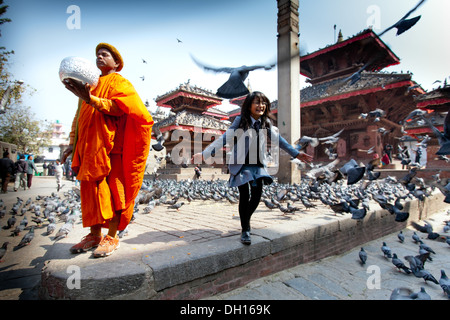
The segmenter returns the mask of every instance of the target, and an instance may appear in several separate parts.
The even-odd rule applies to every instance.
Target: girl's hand
[[[201,164],[203,160],[203,156],[202,153],[197,153],[196,155],[195,153],[191,159],[191,163],[197,164]]]
[[[298,155],[296,157],[298,160],[309,163],[313,160],[313,156],[312,156],[301,151],[300,151]]]

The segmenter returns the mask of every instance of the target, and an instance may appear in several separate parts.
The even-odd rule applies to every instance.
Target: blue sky
[[[38,91],[30,98],[25,99],[25,104],[30,106],[38,119],[53,121],[58,120],[69,127],[75,113],[77,99],[59,82],[58,71],[61,60],[68,56],[80,56],[95,62],[95,47],[100,42],[107,42],[116,46],[124,58],[125,65],[121,73],[133,83],[143,101],[148,100],[151,106],[155,105],[154,99],[189,80],[193,84],[214,92],[227,79],[229,75],[208,73],[197,67],[190,58],[190,53],[205,63],[216,66],[234,66],[259,64],[271,61],[276,57],[277,45],[277,0],[229,0],[225,1],[207,0],[122,1],[52,0],[4,0],[9,7],[5,16],[12,19],[11,23],[3,24],[0,45],[15,51],[9,69],[17,79],[23,80]],[[374,31],[379,33],[402,17],[417,4],[419,0],[300,0],[300,21],[301,47],[310,52],[334,43],[334,24],[343,34],[345,39],[359,32],[375,21]],[[396,54],[401,60],[401,64],[386,71],[412,71],[414,80],[428,90],[437,86],[432,83],[450,76],[450,43],[446,34],[450,27],[450,0],[428,0],[411,16],[422,15],[421,19],[413,29],[397,37],[394,29],[381,38]],[[255,71],[248,78],[253,89],[266,93],[272,101],[277,99],[277,70]],[[73,17],[73,12],[66,13],[70,4],[80,7],[80,29],[69,29],[66,22]],[[303,87],[304,78],[299,75]],[[224,108],[228,105],[225,99]]]

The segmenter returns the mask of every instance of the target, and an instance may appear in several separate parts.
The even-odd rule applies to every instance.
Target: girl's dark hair
[[[251,115],[251,108],[252,102],[256,99],[266,103],[266,107],[264,113],[260,119],[262,128],[268,127],[272,125],[271,120],[273,117],[270,111],[271,104],[269,99],[261,92],[257,91],[248,94],[243,103],[241,110],[241,119],[239,127],[245,130],[252,126]]]

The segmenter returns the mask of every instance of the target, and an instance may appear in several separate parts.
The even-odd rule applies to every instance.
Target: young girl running
[[[198,164],[220,150],[225,144],[232,145],[232,157],[229,161],[229,170],[230,174],[229,187],[239,187],[239,213],[242,230],[241,242],[247,245],[251,244],[250,229],[250,218],[258,206],[261,198],[263,185],[272,183],[273,179],[267,171],[267,164],[266,141],[270,139],[272,143],[277,144],[291,156],[305,162],[310,162],[313,157],[292,147],[279,133],[277,128],[271,124],[270,101],[263,93],[256,91],[248,94],[241,108],[241,113],[225,133],[208,146],[203,152],[195,154],[192,158],[193,163]],[[232,143],[236,137],[238,141],[236,144]]]

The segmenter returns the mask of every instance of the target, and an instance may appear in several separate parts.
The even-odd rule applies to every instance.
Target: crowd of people
[[[13,161],[10,157],[9,151],[5,151],[0,163],[1,193],[7,193],[9,183],[14,181],[14,191],[16,192],[22,189],[26,190],[31,188],[34,174],[40,175],[34,161],[33,156],[29,155],[27,159],[25,159],[25,155],[20,155],[18,161]],[[69,162],[62,164],[59,159],[54,162],[44,162],[42,176],[55,176],[57,185],[58,192],[62,187],[62,179],[64,176],[69,180],[77,182],[76,177],[72,174],[72,170]]]

